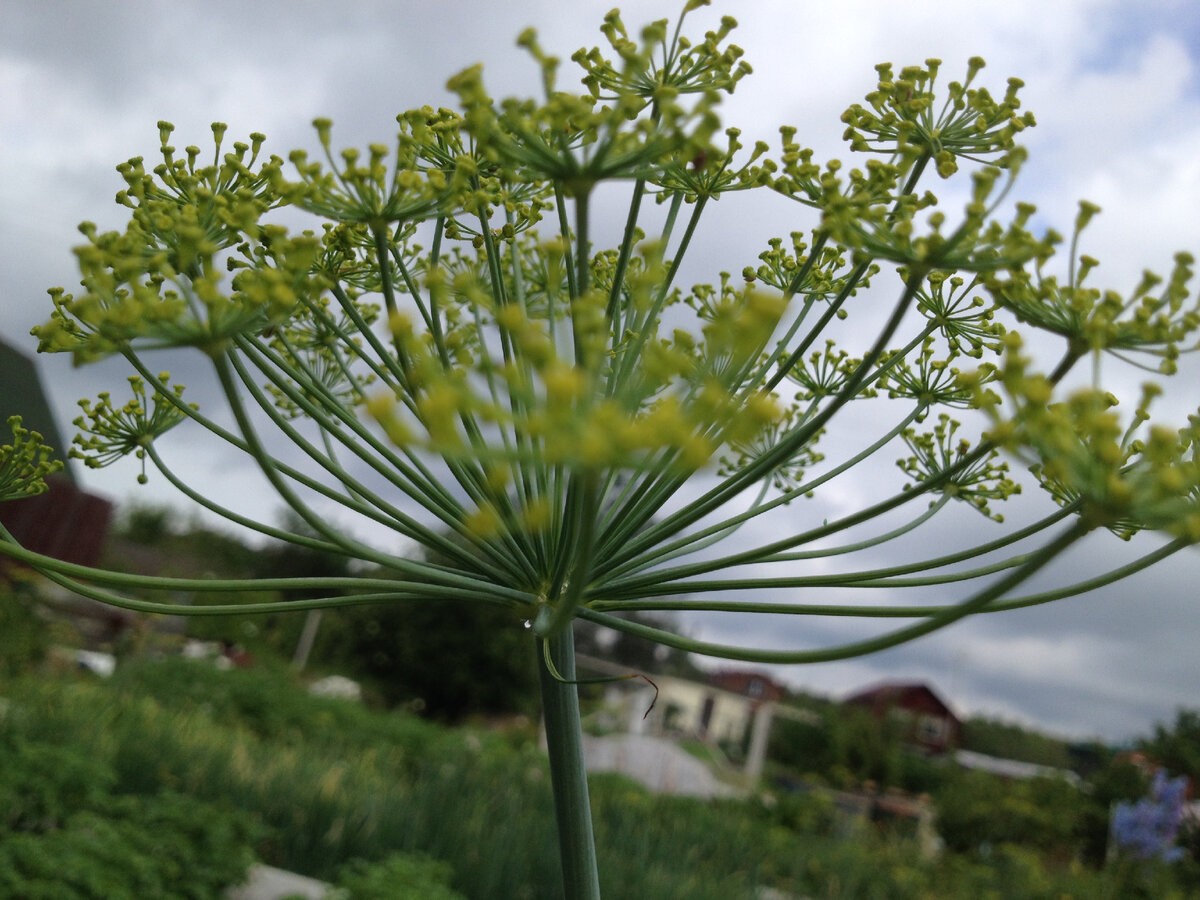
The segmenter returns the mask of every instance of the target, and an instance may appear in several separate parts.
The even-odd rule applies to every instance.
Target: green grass
[[[75,768],[44,763],[63,782],[54,816],[68,823],[75,810],[93,808],[103,797],[146,798],[180,796],[244,813],[259,836],[252,846],[263,862],[333,881],[351,860],[403,867],[393,854],[434,861],[451,889],[468,898],[555,898],[561,890],[547,766],[530,732],[502,733],[442,728],[406,714],[373,712],[354,704],[309,696],[282,672],[220,672],[201,664],[170,660],[127,665],[112,682],[22,679],[3,686],[12,703],[0,722],[0,746],[56,747],[78,761]],[[950,855],[936,864],[921,863],[912,844],[865,833],[855,840],[840,840],[811,824],[816,820],[753,801],[707,801],[651,794],[620,776],[594,776],[591,781],[602,885],[606,898],[682,897],[718,900],[752,897],[760,884],[812,898],[997,898],[1001,900],[1103,896],[1103,882],[1096,872],[1046,869],[1032,852],[1000,849],[989,862]],[[386,883],[386,875],[357,874]]]

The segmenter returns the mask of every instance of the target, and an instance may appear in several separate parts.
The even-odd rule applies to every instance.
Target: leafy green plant
[[[306,738],[296,742],[290,730],[260,736],[249,727],[255,719],[225,705],[223,681],[248,673],[216,672],[194,663],[186,701],[172,705],[168,689],[183,689],[185,666],[163,680],[163,704],[131,685],[113,692],[107,682],[31,680],[13,684],[11,712],[3,719],[4,746],[54,743],[58,753],[112,768],[118,775],[108,792],[83,801],[58,824],[72,824],[75,811],[108,815],[112,792],[143,798],[147,809],[160,795],[183,792],[221,810],[234,806],[265,828],[265,836],[254,845],[264,861],[337,884],[345,865],[356,859],[369,879],[389,870],[388,858],[397,853],[440,861],[453,869],[449,884],[467,897],[540,898],[559,894],[561,877],[548,811],[553,803],[544,756],[490,733],[447,729],[409,715],[365,711],[330,722],[326,704],[285,679],[264,674]],[[828,833],[845,830],[830,819],[830,802],[814,797],[770,807],[750,800],[705,801],[652,794],[625,777],[601,773],[590,778],[599,858],[606,892],[612,897],[682,896],[704,900],[751,896],[763,885],[801,896],[901,898],[1046,898],[1106,896],[1118,873],[1047,864],[1040,847],[995,845],[988,854],[947,852],[933,862],[923,862],[911,841],[883,837],[864,822],[849,839]],[[1174,870],[1158,881],[1164,897],[1177,889]],[[138,680],[150,686],[155,665],[145,664]],[[71,852],[63,866],[91,858]],[[56,873],[69,886],[75,871]],[[55,838],[77,849],[74,837]],[[202,828],[209,813],[196,813]]]
[[[61,825],[72,813],[82,809],[95,809],[112,788],[116,777],[109,766],[72,749],[17,740],[6,740],[0,745],[4,750],[5,765],[0,770],[0,828],[13,831],[40,833],[53,830]]]
[[[44,900],[129,900],[151,896],[206,899],[243,880],[254,857],[252,845],[258,832],[248,817],[231,807],[220,808],[180,795],[162,794],[152,797],[110,797],[95,810],[77,811],[58,828],[39,834],[20,832],[5,834],[0,844],[0,895]]]
[[[1200,322],[1189,292],[1192,258],[1182,253],[1167,280],[1148,275],[1129,295],[1091,286],[1096,260],[1079,253],[1081,234],[1098,209],[1082,203],[1062,274],[1052,261],[1059,234],[1032,235],[1033,206],[1005,201],[1025,155],[1015,141],[1035,121],[1021,106],[1015,78],[996,95],[978,84],[983,60],[972,59],[962,80],[945,83],[937,59],[900,69],[880,64],[876,88],[842,117],[858,167],[818,163],[787,125],[777,151],[721,128],[717,104],[751,71],[729,39],[732,18],[693,42],[681,25],[704,0],[688,0],[675,26],[660,20],[633,37],[615,11],[601,28],[611,48],[576,52],[583,90],[566,90],[532,29],[518,39],[539,65],[544,97],[492,100],[477,66],[450,79],[460,108],[402,112],[395,142],[335,152],[330,121],[315,121],[321,158],[264,156],[260,133],[224,152],[225,125],[213,125],[215,153],[173,148],[169,123],[160,123],[161,164],[121,164],[129,226],[109,233],[85,223],[79,294],[53,289],[51,320],[36,330],[42,351],[70,353],[79,364],[118,354],[132,365],[130,400],[105,393],[83,405],[73,452],[95,468],[132,454],[201,506],[265,535],[355,562],[354,574],[249,580],[142,577],[69,565],[28,551],[0,532],[0,550],[84,595],[137,610],[205,615],[280,611],[276,601],[182,605],[126,597],[114,588],[181,592],[309,591],[288,610],[381,603],[430,605],[450,599],[507,608],[541,654],[539,677],[567,897],[597,897],[600,885],[582,754],[571,625],[577,618],[689,652],[763,663],[814,663],[879,651],[975,615],[1047,602],[1117,581],[1200,540],[1195,419],[1178,429],[1149,423],[1157,383],[1147,384],[1123,419],[1099,374],[1104,357],[1142,361],[1169,377]],[[698,641],[617,614],[637,610],[908,618],[913,622],[831,647],[753,648]],[[223,507],[178,477],[155,438],[184,424],[252,463],[308,529],[302,534]],[[687,289],[679,283],[700,222],[731,192],[753,192],[794,210],[796,230],[769,242],[754,262]],[[952,547],[886,569],[871,565],[869,553],[959,508],[1000,520],[999,503],[1019,490],[1002,452],[1028,469],[1056,504],[1042,519],[981,544]],[[1170,539],[1133,562],[1025,595],[1019,588],[1083,538],[1105,528],[1121,537],[1154,528]],[[829,520],[805,507],[878,454],[899,449],[902,478],[858,510]],[[210,360],[234,423],[194,406],[145,353],[186,348]],[[0,454],[0,498],[38,491],[49,463],[38,438],[17,425]],[[963,584],[959,601],[944,605],[829,604],[826,590],[924,589]],[[411,559],[356,539],[325,506],[429,550],[439,561]],[[595,204],[615,190],[630,200],[617,246],[595,247]],[[1042,371],[1017,327],[1059,338],[1062,357]],[[943,210],[926,183],[965,180],[966,208]],[[843,459],[825,460],[822,437],[849,427],[859,447]],[[781,589],[822,592],[821,603],[765,601],[741,595]],[[293,235],[278,221],[282,209],[316,215],[321,228]],[[858,327],[843,346],[830,326],[842,318],[879,325],[866,340]],[[1090,356],[1095,377],[1083,390],[1064,390],[1066,376]],[[843,413],[872,404],[874,432],[863,436]],[[744,525],[770,538],[741,540]]]
[[[340,870],[336,881],[336,890],[331,896],[331,900],[412,900],[463,900],[463,895],[448,887],[452,874],[449,864],[405,854],[393,854],[381,862],[371,863],[356,861],[349,863]]]
[[[300,744],[319,735],[323,740],[336,741],[342,734],[350,735],[342,746],[350,752],[358,741],[394,742],[419,755],[425,752],[435,753],[436,730],[418,719],[405,715],[375,716],[357,704],[338,699],[312,696],[302,689],[291,673],[266,669],[215,671],[210,664],[178,658],[166,658],[159,660],[132,660],[121,666],[108,686],[126,700],[151,699],[162,709],[178,714],[196,711],[261,738],[275,740],[285,744]]]
[[[253,845],[262,833],[248,814],[231,806],[220,806],[160,789],[140,795],[119,794],[119,777],[110,761],[67,741],[64,746],[47,744],[24,732],[18,723],[6,722],[0,737],[5,762],[0,777],[0,896],[99,900],[161,896],[206,898],[241,880],[253,860]]]

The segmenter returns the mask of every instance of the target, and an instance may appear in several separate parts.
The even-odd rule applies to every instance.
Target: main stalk
[[[565,900],[599,900],[600,892],[585,762],[583,752],[581,723],[575,671],[574,638],[569,625],[545,640],[554,671],[549,670],[544,656],[539,655],[539,676],[562,865]]]

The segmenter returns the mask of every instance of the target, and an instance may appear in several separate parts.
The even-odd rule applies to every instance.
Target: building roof
[[[744,695],[753,699],[780,700],[786,693],[786,688],[762,672],[745,670],[726,670],[713,671],[708,680],[710,684],[720,689]]]
[[[854,693],[845,698],[844,702],[859,705],[871,706],[876,708],[893,706],[908,707],[924,702],[931,703],[946,715],[958,722],[958,718],[953,711],[937,694],[932,688],[922,682],[890,682],[876,685]]]

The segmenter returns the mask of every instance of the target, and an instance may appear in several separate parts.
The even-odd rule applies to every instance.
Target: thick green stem
[[[539,655],[540,683],[563,874],[565,900],[599,900],[600,892],[585,764],[577,686],[573,682],[575,678],[574,640],[572,628],[567,627],[546,639],[546,655]],[[555,671],[551,671],[546,658],[547,654]]]

